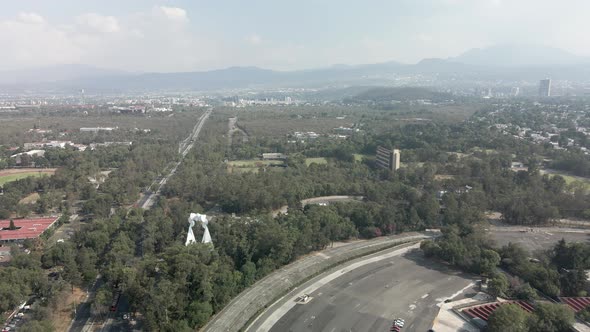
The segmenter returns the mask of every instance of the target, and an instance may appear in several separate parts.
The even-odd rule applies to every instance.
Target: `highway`
[[[160,194],[162,188],[167,182],[170,177],[175,174],[177,169],[183,161],[185,157],[195,144],[204,124],[212,112],[212,109],[209,109],[201,116],[188,137],[179,144],[179,149],[180,159],[169,166],[170,171],[163,177],[157,178],[150,187],[155,187],[158,189],[154,192],[150,192],[139,199],[135,205],[144,209],[150,209],[157,199]],[[79,306],[75,319],[73,320],[69,330],[71,332],[79,332],[94,331],[98,326],[95,317],[91,316],[90,305],[100,282],[97,281],[90,290],[89,295],[89,300]],[[124,331],[125,329],[120,319],[109,313],[108,320],[100,327],[100,331]]]
[[[136,203],[135,205],[144,209],[149,209],[155,202],[160,194],[161,190],[171,176],[173,175],[188,153],[192,148],[197,140],[202,128],[212,111],[210,108],[200,117],[189,136],[179,144],[179,149],[178,151],[181,157],[180,160],[171,165],[170,170],[166,176],[160,177],[155,180],[149,188],[157,188],[156,191],[151,191],[142,196]]]
[[[439,309],[438,305],[448,298],[460,294],[462,290],[470,287],[474,281],[471,277],[426,259],[416,245],[404,251],[397,249],[382,253],[372,262],[363,266],[331,272],[332,278],[325,274],[306,283],[277,302],[263,313],[246,331],[296,332],[303,331],[389,331],[394,318],[403,318],[406,322],[404,331],[426,331],[431,328]],[[295,298],[305,292],[311,296],[311,300],[304,304],[295,304]]]

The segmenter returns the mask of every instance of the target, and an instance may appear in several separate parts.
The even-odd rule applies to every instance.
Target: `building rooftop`
[[[468,308],[461,310],[465,313],[473,318],[478,318],[483,320],[487,322],[491,314],[498,308],[503,305],[510,304],[516,304],[520,306],[524,310],[531,313],[534,309],[532,305],[527,302],[519,300],[520,301],[514,301],[498,302],[481,305]]]
[[[558,297],[561,302],[566,304],[572,308],[576,313],[584,309],[589,305],[590,305],[590,297]]]
[[[55,223],[59,217],[55,215],[54,217],[24,219],[13,219],[14,225],[18,228],[15,230],[9,230],[10,220],[0,220],[0,241],[13,241],[36,238],[38,237]]]

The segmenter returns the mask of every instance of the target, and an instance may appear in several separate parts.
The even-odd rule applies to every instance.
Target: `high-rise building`
[[[549,97],[551,94],[551,79],[547,78],[540,81],[539,88],[539,96],[542,97]]]
[[[388,169],[394,171],[400,168],[400,150],[396,149],[391,150],[380,146],[377,148],[376,157],[376,165],[379,167]]]

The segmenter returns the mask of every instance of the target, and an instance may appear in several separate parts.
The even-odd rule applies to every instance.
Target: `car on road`
[[[401,329],[405,324],[405,320],[401,319],[402,318],[399,318],[395,319],[393,324],[396,326],[400,327]]]

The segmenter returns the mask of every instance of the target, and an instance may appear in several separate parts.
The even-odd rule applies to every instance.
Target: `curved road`
[[[439,304],[456,293],[471,286],[473,281],[470,277],[424,258],[417,245],[404,249],[391,249],[371,256],[369,263],[356,267],[352,265],[321,276],[312,280],[283,298],[273,305],[245,331],[297,332],[302,331],[389,331],[394,318],[403,318],[406,322],[404,330],[411,331],[426,331],[432,327],[433,322],[439,311]],[[311,295],[311,300],[305,304],[296,304],[294,299],[304,293]]]
[[[350,243],[310,254],[272,273],[238,295],[204,327],[202,331],[218,332],[223,331],[240,331],[250,319],[256,316],[260,311],[307,278],[346,261],[409,242],[417,242],[434,236],[433,234],[419,233],[406,233],[397,235]],[[352,261],[363,260],[364,257]]]

